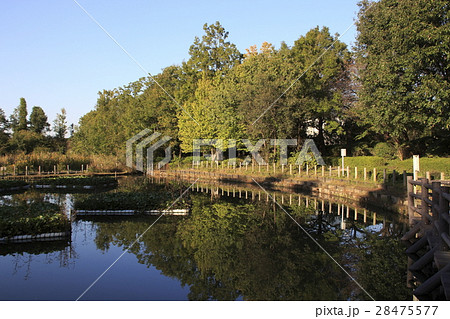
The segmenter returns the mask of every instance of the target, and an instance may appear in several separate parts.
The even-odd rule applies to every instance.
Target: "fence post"
[[[407,176],[407,193],[408,207],[409,225],[411,226],[413,225],[414,211],[413,209],[414,205],[414,197],[412,196],[413,190],[413,186],[410,182],[414,179],[413,178],[412,176]]]
[[[358,170],[356,166],[355,168],[355,180],[359,179],[358,178]]]
[[[329,166],[329,175],[331,178],[332,174],[332,166]]]
[[[317,176],[317,165],[315,165],[314,167],[314,171],[316,178]]]
[[[306,167],[306,176],[309,176],[309,167],[307,162]]]
[[[426,200],[427,198],[428,200],[428,189],[424,185],[428,183],[428,179],[424,178],[422,178],[420,179],[421,185],[421,210],[422,220],[423,224],[429,224],[427,217],[426,219],[426,215],[428,212],[428,204]]]
[[[56,165],[54,165],[54,171],[53,169],[55,176],[56,174]]]
[[[347,179],[351,178],[350,177],[349,170],[349,166],[347,166],[347,170],[346,171],[347,175]]]
[[[14,163],[13,168],[13,174],[15,177],[16,173],[16,167]]]
[[[431,180],[431,176],[429,171],[427,171],[426,174],[426,179],[430,181]]]
[[[445,180],[445,173],[443,172],[441,172],[440,177],[441,180]]]
[[[70,167],[71,166],[67,165],[67,174],[70,174]]]
[[[340,178],[340,166],[337,167],[338,173],[338,178]]]
[[[38,175],[41,175],[41,166],[39,166],[38,169]]]
[[[299,163],[298,168],[298,174],[300,178],[301,176],[301,166]]]
[[[367,170],[365,166],[363,172],[364,177],[364,181],[366,181],[367,177]]]
[[[322,177],[324,177],[325,172],[325,168],[322,164]]]
[[[292,175],[292,164],[289,164],[290,175]]]
[[[386,168],[384,168],[383,171],[383,183],[386,184],[387,180],[386,182],[387,175]]]
[[[273,166],[273,172],[275,175],[276,171],[276,165],[274,161]]]
[[[284,174],[284,164],[281,164],[282,174]]]
[[[25,176],[29,175],[28,174],[28,166],[26,166],[25,169]]]
[[[373,179],[375,183],[377,180],[377,172],[376,168],[373,168]]]

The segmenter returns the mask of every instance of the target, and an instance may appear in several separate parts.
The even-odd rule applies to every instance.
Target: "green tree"
[[[7,132],[8,126],[8,122],[4,112],[0,107],[0,154],[6,153],[5,152],[7,148],[9,138],[9,134]]]
[[[27,114],[28,116],[27,105],[25,98],[20,98],[20,102],[19,106],[15,108],[13,114],[11,115],[10,124],[12,129],[14,133],[22,130],[26,130],[28,127]]]
[[[448,115],[450,111],[450,70],[449,57],[450,43],[449,2],[445,0],[383,0],[375,2],[365,0],[360,3],[360,8],[358,23],[357,50],[359,62],[362,66],[360,73],[361,88],[358,93],[360,100],[360,111],[362,122],[369,127],[371,132],[379,133],[385,140],[394,144],[401,160],[412,151],[423,152],[421,141],[425,138],[434,138],[448,149],[450,122]],[[438,136],[448,136],[439,140]]]
[[[319,149],[324,150],[325,145],[331,141],[334,135],[340,135],[344,133],[342,128],[344,107],[343,96],[346,88],[343,84],[347,83],[347,73],[346,65],[350,59],[350,54],[345,44],[338,40],[338,35],[332,36],[326,26],[321,29],[316,27],[303,36],[296,40],[291,52],[293,65],[300,65],[301,73],[305,72],[293,88],[294,99],[292,103],[297,110],[296,116],[303,119],[310,128],[314,128],[317,133],[315,139]]]
[[[28,153],[30,153],[38,146],[44,143],[44,137],[40,134],[33,131],[25,130],[21,130],[14,133],[11,139],[10,144],[14,149]]]
[[[64,139],[66,134],[67,134],[67,129],[66,112],[65,108],[62,108],[60,113],[57,114],[55,119],[54,121],[53,130],[55,133],[57,138],[62,139]]]
[[[34,132],[41,134],[49,127],[49,123],[47,121],[48,119],[44,111],[41,107],[37,106],[34,106],[30,115],[30,129]]]
[[[237,64],[241,62],[242,56],[234,44],[227,41],[229,34],[217,20],[216,23],[209,25],[205,23],[203,27],[205,33],[202,37],[202,39],[195,37],[194,43],[190,46],[189,53],[191,57],[187,63],[195,69],[195,70],[203,72],[209,75],[213,75],[217,72],[225,73],[231,69]]]

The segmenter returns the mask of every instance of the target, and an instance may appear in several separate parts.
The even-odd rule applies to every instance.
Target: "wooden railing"
[[[402,238],[409,247],[406,251],[409,257],[409,271],[410,278],[415,284],[416,288],[413,294],[420,299],[439,299],[444,297],[450,300],[450,221],[449,208],[450,196],[449,192],[450,186],[450,181],[445,181],[441,180],[433,181],[423,178],[418,181],[412,180],[412,177],[408,177],[407,189],[410,230]]]

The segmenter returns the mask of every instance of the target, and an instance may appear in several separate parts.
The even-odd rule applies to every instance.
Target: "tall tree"
[[[364,124],[368,125],[372,131],[381,135],[395,146],[401,159],[408,155],[410,150],[424,152],[425,147],[419,142],[425,138],[435,138],[439,136],[448,136],[440,141],[448,150],[448,140],[450,129],[450,65],[449,61],[450,43],[450,23],[449,17],[450,3],[446,0],[383,0],[376,2],[365,0],[360,3],[361,9],[359,13],[357,44],[358,58],[363,67],[360,71],[362,87],[359,91],[361,117]]]
[[[28,116],[27,105],[25,98],[20,98],[20,102],[19,106],[16,107],[12,115],[11,114],[10,124],[12,129],[14,133],[22,130],[26,130],[28,127],[27,114]]]
[[[8,124],[8,122],[4,112],[3,109],[0,108],[0,154],[4,153],[7,147],[9,136],[7,132]]]
[[[297,117],[301,118],[307,123],[310,128],[314,128],[317,132],[316,139],[319,149],[323,150],[326,142],[330,140],[333,135],[338,135],[343,134],[342,126],[343,100],[344,88],[340,87],[339,84],[345,82],[346,72],[346,64],[350,59],[350,54],[345,44],[337,39],[338,35],[332,36],[326,26],[321,29],[317,27],[308,32],[305,36],[301,36],[295,43],[292,49],[292,59],[295,64],[299,65],[302,73],[305,72],[298,81],[297,85],[293,87],[293,92],[295,99],[294,104],[297,104]]]
[[[48,119],[44,111],[41,107],[37,106],[34,106],[30,115],[30,129],[34,132],[41,134],[43,133],[43,131],[49,127],[49,123],[47,121]]]
[[[195,37],[194,43],[190,46],[189,53],[191,57],[188,63],[195,69],[203,72],[209,75],[213,75],[217,72],[225,73],[231,69],[236,64],[240,63],[242,56],[235,45],[227,41],[229,34],[217,20],[216,23],[209,25],[205,23],[203,27],[205,33],[202,37],[202,39]]]
[[[53,130],[55,133],[57,138],[62,139],[64,139],[67,132],[66,112],[65,108],[62,108],[60,113],[57,114],[55,119],[54,121]]]

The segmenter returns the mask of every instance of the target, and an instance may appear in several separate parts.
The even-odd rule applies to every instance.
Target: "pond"
[[[371,210],[339,199],[323,199],[307,195],[277,190],[266,190],[254,185],[207,184],[130,177],[119,180],[118,188],[100,193],[85,191],[80,193],[61,190],[51,193],[47,190],[28,190],[22,193],[3,195],[10,202],[15,196],[37,198],[57,204],[68,214],[79,203],[116,208],[112,206],[138,208],[146,203],[145,197],[164,199],[159,201],[168,207],[189,209],[189,214],[182,216],[147,216],[140,214],[133,216],[71,216],[71,236],[65,240],[42,242],[0,244],[0,300],[337,300],[411,300],[412,295],[407,286],[407,258],[399,238],[406,228],[403,216],[392,212]],[[122,203],[104,202],[113,197],[125,198]]]

